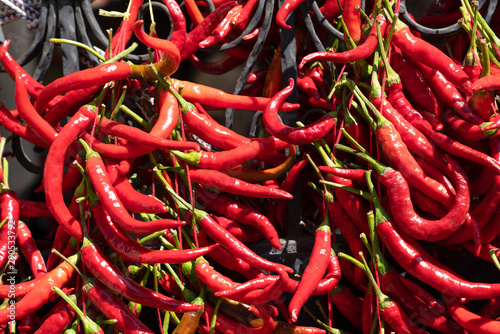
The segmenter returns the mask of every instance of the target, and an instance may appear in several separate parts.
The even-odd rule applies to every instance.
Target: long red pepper
[[[112,292],[97,281],[92,281],[94,282],[84,284],[83,289],[84,294],[108,319],[116,319],[115,326],[119,328],[125,334],[152,334],[153,332],[148,328],[142,322],[116,294]]]
[[[10,43],[10,39],[6,39],[0,46],[0,63],[6,72],[10,75],[13,80],[15,80],[19,73],[27,88],[30,96],[36,99],[44,87],[43,85],[32,78],[14,59],[7,51]]]
[[[17,239],[22,252],[25,257],[29,262],[30,267],[33,274],[35,278],[40,277],[46,274],[47,270],[44,259],[35,242],[27,225],[23,222],[19,220],[17,234]]]
[[[140,213],[164,213],[168,212],[168,209],[163,202],[151,196],[138,192],[131,184],[126,176],[120,173],[115,165],[106,161],[105,160],[106,170],[109,176],[113,186],[118,196],[127,210]]]
[[[193,182],[198,183],[218,189],[222,191],[237,194],[254,197],[265,198],[269,198],[292,199],[292,195],[287,192],[280,189],[262,185],[249,183],[230,176],[218,171],[209,169],[193,169],[189,171],[190,180]]]
[[[164,76],[169,76],[176,71],[179,65],[181,60],[181,56],[179,50],[175,44],[168,40],[162,39],[155,37],[146,34],[142,28],[144,22],[143,20],[139,20],[134,23],[133,28],[135,34],[142,43],[152,48],[155,52],[159,52],[161,55],[160,59],[166,59],[170,67],[169,71],[161,74]]]
[[[268,261],[257,255],[214,221],[207,213],[196,209],[194,216],[197,222],[206,232],[211,238],[234,255],[238,257],[258,269],[269,271],[275,271],[277,266],[282,266],[287,272],[292,272],[292,269],[286,266]]]
[[[100,129],[103,133],[125,139],[137,144],[160,149],[173,150],[192,150],[190,149],[199,150],[199,146],[195,143],[172,140],[165,139],[151,134],[134,127],[123,124],[104,118],[100,118],[100,122],[101,124]]]
[[[140,245],[131,238],[123,229],[116,225],[107,213],[99,201],[91,209],[96,224],[108,243],[114,251],[124,259],[132,262],[153,264],[160,263],[168,263],[177,264],[195,260],[199,257],[205,255],[218,246],[216,245],[194,249],[172,250],[152,250],[146,247]]]
[[[0,310],[0,324],[6,323],[12,320],[19,319],[27,315],[36,311],[49,301],[50,298],[56,294],[52,290],[52,286],[60,287],[64,286],[71,278],[74,272],[73,266],[66,262],[62,262],[59,266],[42,277],[36,287],[28,292],[22,299],[12,304],[14,309],[14,315],[15,319],[10,318],[11,309],[7,308]],[[79,258],[76,254],[68,259],[73,263],[76,264]]]
[[[324,115],[320,119],[313,123],[301,128],[296,128],[285,126],[278,117],[278,112],[284,101],[292,92],[294,85],[293,79],[289,79],[289,85],[282,90],[272,98],[266,106],[263,113],[262,119],[267,130],[274,136],[288,143],[299,145],[306,145],[318,139],[323,138],[336,127],[336,121],[333,115],[329,114]]]
[[[109,261],[98,247],[85,237],[82,247],[80,251],[83,263],[92,275],[109,289],[120,294],[128,300],[155,308],[178,312],[183,312],[201,309],[200,305],[195,305],[179,301],[168,297],[143,287],[124,274]]]
[[[472,94],[472,84],[467,75],[460,66],[455,63],[439,49],[424,40],[417,37],[412,34],[408,26],[407,26],[399,20],[397,22],[396,30],[393,35],[391,41],[395,45],[402,50],[404,54],[412,58],[417,63],[425,63],[425,65],[443,73],[453,84],[457,86],[467,94]]]
[[[164,4],[167,6],[171,20],[172,24],[173,32],[171,35],[170,40],[178,49],[181,53],[183,51],[186,40],[186,20],[182,11],[178,3],[174,0],[163,0]]]
[[[181,57],[182,61],[188,59],[190,55],[196,52],[199,48],[199,43],[209,35],[216,27],[222,20],[232,7],[234,7],[237,3],[237,1],[229,1],[217,7],[215,11],[209,14],[206,18],[187,34],[185,44],[183,49],[181,53]]]
[[[197,167],[205,169],[226,170],[245,163],[250,160],[256,158],[262,154],[278,151],[288,147],[288,144],[271,136],[269,137],[259,138],[233,149],[225,151],[213,152],[204,151],[200,152],[182,153],[184,152],[173,152],[177,157],[194,165]]]
[[[91,112],[88,108],[83,107],[75,114],[59,133],[50,148],[45,162],[44,175],[43,181],[47,204],[52,214],[59,224],[72,236],[79,240],[83,240],[82,229],[79,222],[73,217],[64,203],[62,188],[62,182],[65,158],[71,144],[77,139],[78,135],[92,124],[95,118],[95,113]]]
[[[296,291],[291,300],[288,307],[289,315],[292,322],[297,322],[299,311],[309,298],[320,281],[328,265],[330,256],[336,256],[331,254],[331,242],[332,234],[328,218],[326,218],[322,224],[315,231],[314,243],[309,262],[304,271]]]
[[[446,296],[442,299],[445,301],[448,310],[455,321],[467,331],[479,334],[489,334],[498,333],[500,330],[500,321],[495,320],[488,318],[480,316],[470,311],[456,298],[450,296]]]
[[[51,310],[48,317],[45,318],[43,322],[35,333],[38,334],[45,334],[62,333],[70,323],[73,319],[75,315],[74,309],[64,300],[60,300]]]
[[[89,150],[87,154],[86,169],[91,183],[97,195],[103,206],[116,223],[129,232],[139,234],[146,234],[155,232],[160,230],[167,229],[185,224],[185,222],[169,219],[160,219],[147,222],[137,220],[131,217],[124,207],[121,201],[114,190],[110,179],[107,174],[105,164],[95,151]]]
[[[243,224],[247,224],[256,227],[270,243],[275,249],[282,249],[279,239],[279,237],[274,227],[266,216],[254,209],[231,199],[221,194],[214,193],[203,187],[196,188],[196,196],[197,202],[222,215],[240,222]]]
[[[307,62],[314,61],[327,61],[341,63],[351,63],[369,57],[375,50],[378,44],[377,33],[377,24],[374,22],[367,38],[364,43],[351,50],[343,52],[320,51],[309,54],[302,58],[299,68],[302,68]],[[376,19],[379,23],[383,36],[386,29],[386,19],[382,16],[377,16]]]
[[[32,128],[34,132],[40,136],[45,142],[48,146],[52,143],[57,135],[57,131],[40,116],[32,105],[29,99],[28,93],[25,85],[23,81],[20,76],[17,76],[16,79],[15,101],[20,117],[26,122],[28,126]]]
[[[44,110],[48,103],[56,96],[76,89],[88,88],[94,86],[101,86],[110,81],[126,79],[132,74],[132,68],[129,64],[122,62],[115,62],[84,70],[67,75],[54,81],[45,87],[39,96],[35,104],[35,108],[40,114]]]
[[[225,93],[224,91],[204,85],[176,79],[172,81],[175,88],[183,87],[182,94],[184,99],[192,103],[198,102],[204,105],[216,107],[250,110],[263,110],[271,99],[264,97],[260,97],[244,96]],[[290,111],[296,109],[299,105],[286,102],[279,105],[279,111]]]
[[[30,128],[20,122],[17,118],[13,116],[11,112],[2,104],[0,107],[0,124],[7,130],[15,134],[21,138],[26,140],[36,145],[42,147],[47,148],[50,146],[41,138]]]

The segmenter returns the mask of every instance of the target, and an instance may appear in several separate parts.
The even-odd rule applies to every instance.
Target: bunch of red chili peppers
[[[16,110],[0,105],[0,123],[6,131],[47,151],[39,193],[43,191],[45,202],[18,198],[9,179],[9,159],[4,157],[0,167],[0,298],[0,333],[264,333],[500,333],[500,143],[497,92],[500,88],[500,42],[494,25],[487,23],[477,1],[445,1],[447,5],[434,8],[434,24],[459,22],[462,29],[443,45],[429,42],[399,19],[400,1],[374,1],[330,0],[308,3],[299,0],[197,1],[162,1],[170,13],[172,31],[168,40],[157,36],[160,26],[153,20],[149,29],[138,17],[143,0],[130,0],[126,13],[107,14],[122,17],[104,55],[80,44],[101,59],[100,65],[63,76],[45,85],[34,80],[8,52],[9,40],[0,45],[0,64],[14,81]],[[216,75],[243,66],[233,95],[207,85],[174,78],[187,59],[197,70]],[[305,266],[291,266],[254,251],[256,243],[281,254],[288,251],[291,230],[299,229],[312,240]],[[255,111],[251,137],[231,129],[239,110]],[[133,38],[148,47],[150,62],[137,64],[123,60],[138,47]],[[53,223],[47,240],[34,240],[34,217]],[[476,277],[452,257],[463,259],[487,271],[487,275]],[[214,63],[200,60],[204,49],[224,56]],[[210,110],[225,110],[225,124],[214,119]],[[8,156],[4,150],[7,139],[1,138],[0,155]]]

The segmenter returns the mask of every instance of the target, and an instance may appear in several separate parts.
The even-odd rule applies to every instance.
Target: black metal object
[[[415,21],[408,11],[405,0],[401,0],[399,10],[399,14],[408,25],[409,26],[416,31],[422,34],[442,37],[451,35],[456,33],[461,30],[461,26],[457,23],[451,25],[446,27],[438,28],[429,28],[422,25]],[[493,14],[495,10],[499,0],[489,0],[489,5],[487,9],[485,19],[487,23],[490,23]],[[488,0],[479,0],[479,10],[483,7]]]

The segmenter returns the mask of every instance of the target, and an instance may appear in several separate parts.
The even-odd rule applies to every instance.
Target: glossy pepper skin
[[[292,92],[294,85],[293,79],[289,79],[289,85],[274,96],[266,106],[263,113],[262,119],[267,130],[274,136],[288,143],[296,145],[306,145],[316,140],[324,137],[336,127],[336,119],[330,114],[325,115],[315,122],[302,128],[294,128],[286,126],[282,123],[278,116],[278,111],[285,100]]]

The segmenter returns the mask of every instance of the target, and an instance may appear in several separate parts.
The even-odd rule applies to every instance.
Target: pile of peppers
[[[461,28],[440,40],[421,34],[397,15],[406,10],[404,1],[333,0],[319,1],[227,0],[187,1],[162,0],[171,20],[169,39],[158,37],[157,31],[170,28],[150,18],[150,28],[138,16],[144,1],[130,0],[125,13],[106,13],[122,21],[103,53],[76,41],[58,39],[52,42],[75,45],[99,59],[98,65],[64,75],[48,83],[35,81],[9,53],[9,39],[0,44],[0,63],[15,85],[15,110],[0,104],[1,141],[0,196],[0,333],[426,333],[477,334],[500,333],[500,133],[497,92],[500,88],[500,46],[497,1],[449,0],[431,4],[418,23],[437,28],[458,23]],[[16,180],[9,176],[9,153],[6,144],[15,137],[46,150],[41,183],[35,192],[43,194],[44,202],[20,198],[11,187]],[[304,266],[293,266],[254,251],[256,244],[265,245],[272,252],[288,252],[289,231],[298,229],[312,241]],[[233,94],[176,76],[187,67],[213,76],[240,69]],[[250,135],[239,133],[232,128],[242,111],[254,112]],[[42,241],[34,238],[37,218],[50,222],[51,231]],[[134,54],[139,43],[148,49],[149,62]],[[473,263],[486,272],[480,277],[463,266]],[[224,121],[214,119],[214,110],[225,110]],[[206,60],[208,53],[222,56],[215,61]]]

